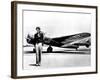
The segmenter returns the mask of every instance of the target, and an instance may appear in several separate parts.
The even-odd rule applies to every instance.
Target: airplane
[[[67,36],[58,37],[54,38],[50,38],[46,37],[44,39],[44,44],[49,45],[48,49],[47,47],[47,52],[52,52],[53,50],[52,46],[64,48],[71,48],[77,50],[78,50],[79,46],[86,46],[86,48],[90,48],[89,47],[91,44],[91,37],[90,39],[91,34],[89,33],[80,33],[76,34]],[[34,45],[34,38],[28,34],[26,40],[28,44],[30,44]],[[32,50],[35,51],[35,49]]]

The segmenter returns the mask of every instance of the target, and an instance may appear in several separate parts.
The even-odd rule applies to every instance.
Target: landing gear
[[[78,49],[79,48],[76,48],[76,52]]]
[[[87,48],[89,48],[89,45],[86,45]]]
[[[33,53],[37,52],[36,51],[34,47],[33,49]]]
[[[50,44],[48,48],[47,49],[48,54],[49,53],[53,51],[53,49]]]
[[[79,46],[77,46],[76,48],[76,52],[78,50]]]

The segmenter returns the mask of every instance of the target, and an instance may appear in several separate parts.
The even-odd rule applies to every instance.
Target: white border
[[[96,50],[96,45],[95,47],[96,43],[95,41],[96,37],[96,26],[95,28],[96,23],[95,20],[96,22],[95,14],[96,16],[96,11],[95,9],[85,8],[80,8],[66,7],[62,7],[54,6],[56,7],[52,6],[38,5],[33,5],[23,4],[25,5],[21,4],[18,4],[17,7],[17,76],[25,76],[40,75],[54,74],[69,73],[88,72],[94,72],[96,68],[95,67],[96,63],[95,59],[96,61],[95,57],[96,59],[96,52],[95,54]],[[23,9],[36,10],[42,10],[57,11],[65,11],[69,12],[67,11],[72,12],[84,12],[91,13],[92,17],[91,32],[92,36],[91,34],[91,67],[81,67],[71,68],[67,68],[51,69],[45,69],[41,70],[43,69],[39,70],[38,69],[30,70],[23,70],[22,67],[22,11]]]

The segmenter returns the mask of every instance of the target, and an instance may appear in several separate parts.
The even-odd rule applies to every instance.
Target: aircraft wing
[[[53,46],[61,47],[61,45],[63,45],[61,42],[53,40],[52,38],[46,38],[48,37],[44,38],[44,44],[50,45]]]

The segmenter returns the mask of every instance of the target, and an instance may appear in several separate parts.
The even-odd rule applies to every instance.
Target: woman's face
[[[37,33],[41,32],[40,31],[40,29],[36,29]]]

